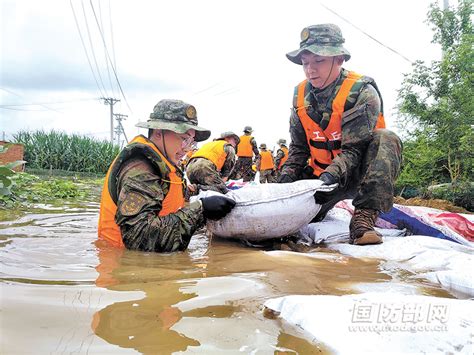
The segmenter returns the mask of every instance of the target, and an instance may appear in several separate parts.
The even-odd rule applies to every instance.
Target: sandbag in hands
[[[322,181],[315,179],[310,180],[301,180],[291,183],[277,184],[273,183],[249,185],[239,189],[229,191],[225,196],[236,201],[236,205],[228,215],[218,221],[208,220],[206,226],[213,235],[225,238],[234,238],[252,241],[259,241],[287,236],[297,232],[303,226],[309,223],[322,207],[314,202],[314,194],[318,189],[332,190],[333,186],[322,186]],[[195,198],[204,198],[215,195],[222,195],[214,191],[203,191],[197,196],[191,197],[191,201]]]
[[[317,190],[314,196],[316,203],[321,205],[330,201],[334,196],[337,190],[338,181],[333,175],[327,172],[323,172],[319,177],[319,180],[323,182],[321,186],[330,186],[334,185],[332,189],[328,190],[329,189],[323,189]]]
[[[200,199],[202,203],[203,210],[203,214],[206,219],[218,220],[226,216],[235,206],[236,202],[233,200],[224,196],[214,195],[215,196],[204,197]]]

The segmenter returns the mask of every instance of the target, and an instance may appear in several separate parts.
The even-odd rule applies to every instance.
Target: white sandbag
[[[451,299],[428,296],[404,295],[383,292],[341,296],[323,295],[297,295],[271,299],[265,302],[265,307],[271,310],[280,317],[308,332],[312,339],[316,339],[336,353],[345,354],[379,354],[383,353],[398,354],[472,354],[472,343],[474,320],[474,309],[472,301]]]
[[[325,244],[342,243],[349,243],[349,226],[352,215],[349,211],[341,208],[334,208],[329,211],[324,220],[316,223],[312,223],[304,226],[300,229],[300,235],[306,239],[311,241],[316,244],[325,243]],[[380,233],[384,237],[402,237],[406,235],[406,230],[378,228],[376,226],[375,230]]]
[[[239,238],[254,241],[258,241],[286,236],[297,232],[303,226],[309,223],[317,214],[321,206],[315,203],[314,194],[317,190],[332,190],[335,186],[321,186],[322,182],[318,180],[301,180],[293,183],[279,184],[266,184],[252,185],[236,190],[229,191],[225,196],[236,200],[236,206],[226,217],[220,220],[207,222],[207,229],[217,236],[228,238]]]

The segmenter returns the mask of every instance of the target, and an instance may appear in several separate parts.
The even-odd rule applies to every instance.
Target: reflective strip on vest
[[[211,161],[216,167],[217,171],[220,171],[224,165],[227,154],[224,150],[224,146],[229,143],[224,140],[218,140],[210,142],[205,144],[196,152],[192,156],[193,159],[198,157],[205,158]]]
[[[249,135],[242,135],[244,136],[240,136],[240,142],[237,147],[237,156],[240,157],[253,157],[253,148],[251,142],[253,138],[253,136]]]
[[[99,218],[98,233],[99,239],[105,240],[110,244],[114,246],[124,248],[120,227],[115,222],[115,217],[117,210],[117,206],[110,195],[109,186],[110,173],[117,159],[116,157],[114,161],[110,166],[106,176],[102,192]],[[169,214],[174,213],[184,206],[183,183],[182,178],[177,175],[175,167],[165,158],[152,142],[141,136],[136,136],[128,145],[139,143],[149,147],[160,156],[170,170],[169,175],[169,181],[163,180],[170,183],[170,188],[163,201],[162,208],[158,213],[159,216],[165,216]]]
[[[260,154],[260,170],[264,170],[273,169],[274,167],[273,157],[270,151],[261,151]]]
[[[324,131],[308,114],[306,109],[305,98],[307,93],[306,88],[309,82],[305,80],[298,85],[297,92],[297,105],[296,112],[300,120],[305,131],[308,146],[310,150],[311,157],[309,165],[313,168],[313,174],[319,176],[332,162],[334,158],[341,153],[342,131],[342,116],[345,104],[352,87],[362,76],[354,72],[349,72],[342,84],[332,103],[332,113],[327,127]],[[380,113],[377,121],[376,128],[385,128],[384,115]]]

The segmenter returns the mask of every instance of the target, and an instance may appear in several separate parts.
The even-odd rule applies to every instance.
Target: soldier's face
[[[195,130],[192,129],[183,134],[179,134],[172,131],[167,130],[157,131],[156,140],[154,140],[155,144],[159,147],[161,152],[167,154],[167,158],[174,164],[177,164],[185,155],[189,151],[193,148],[195,134]]]
[[[307,80],[316,88],[321,89],[326,87],[336,80],[339,75],[343,63],[343,59],[341,56],[333,57],[320,56],[309,52],[304,52],[301,56],[303,69]]]

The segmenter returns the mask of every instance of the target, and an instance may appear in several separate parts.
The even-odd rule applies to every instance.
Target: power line
[[[112,49],[113,57],[114,67],[117,68],[116,62],[115,49],[114,43],[113,28],[112,24],[111,5],[111,0],[108,1],[109,9],[109,17],[111,40],[112,45]]]
[[[98,27],[103,42],[104,48],[108,58],[111,65],[118,85],[123,98],[126,103],[128,108],[129,108],[130,112],[134,113],[133,112],[127,100],[117,75],[115,67],[114,67],[107,49],[106,42],[100,27],[95,10],[93,5],[92,0],[90,0],[90,4]]]
[[[105,96],[103,92],[100,87],[99,83],[98,82],[94,71],[86,48],[77,18],[75,12],[72,2],[72,0],[70,0],[70,4],[73,14],[73,15],[76,25],[83,47],[85,54],[95,82],[99,91],[101,96]]]
[[[105,51],[104,50],[104,54],[107,72],[108,81],[112,92],[113,96],[117,96],[115,94],[115,89],[112,83],[110,72],[109,64],[107,58]],[[102,12],[101,8],[100,1],[98,1],[99,9],[100,27],[100,28],[103,32],[104,24],[103,26]]]
[[[98,76],[101,84],[106,95],[107,96],[109,96],[106,89],[102,79],[97,61],[95,54],[93,43],[92,44],[92,39],[89,28],[86,14],[84,5],[83,0],[81,0],[81,4],[87,32],[91,49],[92,56],[94,60],[97,71]]]
[[[4,88],[0,88],[0,89],[13,95],[21,98],[23,97],[25,97],[12,91]],[[53,111],[59,113],[63,113],[60,111],[49,107],[44,104],[39,104],[39,106],[41,106],[45,108],[50,111]],[[17,111],[19,111],[18,109]]]
[[[341,19],[355,28],[374,41],[389,50],[401,57],[405,60],[412,64],[413,64],[413,62],[405,56],[397,51],[386,45],[375,38],[345,18],[343,17],[333,10],[329,8],[320,2],[320,5]]]
[[[39,103],[33,103],[13,104],[4,104],[0,105],[0,107],[8,107],[27,106],[36,106],[48,104],[47,105],[57,104],[70,103],[87,101],[98,100],[98,98],[90,98],[88,99],[83,99],[64,101],[53,102]]]

